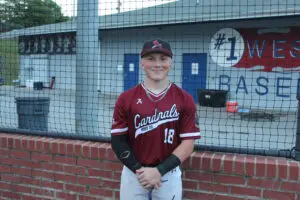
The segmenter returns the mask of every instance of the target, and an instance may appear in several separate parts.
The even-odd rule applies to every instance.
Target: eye
[[[161,56],[161,61],[166,61],[168,59],[166,58],[168,57],[164,56],[162,58]]]

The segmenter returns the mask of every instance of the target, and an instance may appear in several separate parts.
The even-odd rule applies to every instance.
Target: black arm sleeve
[[[181,163],[180,159],[175,155],[173,154],[172,153],[169,157],[160,164],[157,167],[158,170],[162,176],[166,174],[168,172],[180,165]]]
[[[128,144],[127,139],[127,135],[125,134],[121,135],[119,135],[111,136],[111,142],[112,148],[115,153],[122,163],[127,167],[134,173],[136,172],[136,170],[141,168],[142,167],[141,163],[138,162],[129,145]]]

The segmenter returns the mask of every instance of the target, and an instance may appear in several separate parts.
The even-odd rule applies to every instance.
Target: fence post
[[[297,95],[298,104],[297,109],[297,123],[296,136],[295,153],[295,160],[300,161],[300,93],[299,88],[298,86]]]

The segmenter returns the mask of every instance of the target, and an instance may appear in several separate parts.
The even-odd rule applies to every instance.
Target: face
[[[148,79],[152,81],[158,82],[167,79],[168,73],[172,63],[172,58],[166,55],[159,53],[151,53],[149,54],[144,56],[141,60],[141,65],[145,72]]]

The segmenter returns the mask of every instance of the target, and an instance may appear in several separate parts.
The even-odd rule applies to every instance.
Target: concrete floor
[[[224,108],[215,108],[211,107],[197,106],[198,115],[202,138],[196,142],[199,144],[206,145],[249,148],[256,149],[290,149],[295,146],[296,134],[296,113],[293,112],[265,111],[274,117],[273,119],[267,118],[263,115],[258,118],[241,118],[241,115],[237,113],[227,113]],[[0,86],[0,128],[11,129],[18,129],[18,117],[16,109],[15,97],[50,97],[50,108],[48,118],[48,131],[53,132],[58,132],[64,134],[75,134],[75,91],[53,89],[34,90],[31,88],[24,88],[9,86]],[[99,105],[98,109],[99,135],[109,137],[111,124],[112,114],[116,96],[112,95],[104,95],[97,92]]]

